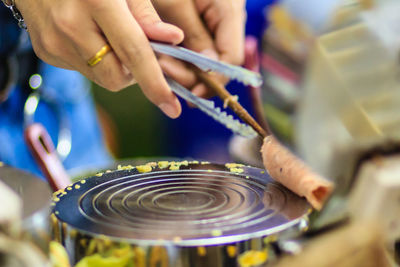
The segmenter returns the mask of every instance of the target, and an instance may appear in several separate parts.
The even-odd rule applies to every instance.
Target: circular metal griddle
[[[161,241],[180,246],[197,246],[218,245],[243,241],[276,233],[299,224],[306,214],[309,207],[305,200],[298,197],[273,181],[263,170],[249,167],[228,168],[224,165],[204,163],[190,163],[185,166],[181,165],[178,170],[161,169],[157,166],[153,167],[151,172],[141,173],[136,169],[113,171],[78,182],[68,188],[56,198],[54,213],[59,221],[87,235],[94,236],[103,235],[115,241],[128,240],[131,244],[156,245]]]

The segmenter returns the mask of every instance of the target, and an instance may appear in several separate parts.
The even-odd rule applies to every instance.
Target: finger
[[[191,92],[195,95],[202,98],[210,98],[216,95],[215,94],[213,91],[206,87],[206,85],[202,83],[198,83],[200,84],[195,85],[192,90]]]
[[[134,0],[128,0],[127,2],[130,10],[148,38],[154,40],[176,44],[181,43],[184,37],[183,31],[174,25],[162,22],[160,18],[156,12],[153,6],[149,0],[140,1]]]
[[[159,61],[160,65],[165,73],[173,79],[177,81],[178,83],[187,88],[192,88],[197,81],[197,78],[193,71],[189,69],[188,68],[184,62],[180,61],[179,61],[167,56],[163,56],[158,59],[160,60]]]
[[[71,51],[67,50],[68,46],[65,45],[65,43],[57,41],[48,42],[48,41],[44,44],[40,38],[40,34],[36,32],[35,33],[36,29],[32,29],[30,33],[32,37],[30,38],[33,50],[38,57],[45,62],[49,64],[60,68],[69,69],[73,69],[72,65],[59,57],[55,57],[50,51],[55,51],[57,48],[57,53],[66,56],[67,58],[71,56]],[[47,36],[48,39],[59,40],[51,36]]]
[[[131,73],[124,67],[119,59],[112,50],[104,55],[100,62],[99,62],[94,66],[89,66],[87,62],[91,58],[107,43],[103,35],[101,35],[100,30],[93,20],[74,30],[74,34],[69,34],[74,47],[78,55],[78,62],[75,62],[75,67],[87,77],[99,85],[112,91],[117,91],[127,87],[135,82]]]
[[[211,49],[215,50],[214,44],[212,39],[207,29],[204,25],[200,17],[192,0],[171,0],[169,1],[161,0],[159,1],[154,1],[154,3],[161,16],[164,20],[169,22],[180,27],[185,33],[185,37],[183,42],[184,46],[188,48],[198,52],[202,51],[206,49]]]
[[[239,65],[243,64],[244,60],[244,21],[231,17],[227,17],[222,20],[217,29],[215,35],[215,39],[217,50],[220,55],[220,60],[227,62],[232,64]]]
[[[215,43],[216,49],[220,56],[220,60],[233,64],[239,65],[243,63],[244,55],[244,33],[245,17],[244,0],[237,0],[217,1],[217,2],[210,0],[195,0],[196,7],[197,7],[208,27],[215,39]]]
[[[116,54],[121,61],[130,71],[138,82],[147,98],[161,109],[167,115],[172,118],[178,117],[181,112],[181,107],[179,102],[168,86],[155,56],[143,31],[132,15],[126,3],[122,1],[117,1],[103,0],[106,4],[97,6],[93,15],[95,20],[101,28]]]

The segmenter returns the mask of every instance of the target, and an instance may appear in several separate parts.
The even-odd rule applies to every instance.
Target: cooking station
[[[264,34],[261,56],[255,52],[246,54],[260,56],[245,66],[254,71],[261,63],[261,75],[213,61],[181,48],[153,43],[154,50],[192,63],[202,70],[218,71],[246,83],[250,77],[255,80],[251,91],[255,120],[222,88],[216,89],[217,93],[242,121],[229,116],[211,101],[198,98],[173,81],[167,80],[175,93],[233,131],[237,135],[231,140],[230,150],[237,163],[217,163],[194,160],[161,160],[139,163],[135,161],[114,166],[71,181],[55,158],[51,157],[54,148],[40,128],[30,132],[31,147],[44,145],[45,149],[37,154],[50,181],[50,185],[34,176],[0,163],[0,197],[4,206],[0,210],[0,266],[26,266],[89,267],[93,266],[178,267],[361,266],[398,266],[400,262],[400,47],[400,31],[391,24],[400,23],[400,4],[394,2],[386,5],[369,5],[370,1],[354,0],[338,8],[326,31],[317,33],[297,28],[295,38],[286,45],[290,23],[297,23],[296,19],[282,20],[282,9],[271,10],[271,26]],[[311,192],[321,203],[312,202],[307,194],[296,188],[308,188],[315,182],[314,175],[333,184],[332,192],[321,185]],[[281,108],[280,118],[294,119],[290,134],[276,123],[272,106]],[[265,141],[273,135],[282,148],[271,156],[265,150]],[[292,158],[298,165],[294,175],[290,175]],[[288,160],[281,159],[281,150],[290,155]],[[260,76],[264,84],[261,89],[256,86]],[[268,161],[279,167],[273,171]]]

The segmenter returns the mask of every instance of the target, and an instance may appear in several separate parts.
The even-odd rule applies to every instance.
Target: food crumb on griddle
[[[95,175],[95,176],[100,177],[105,173],[101,172],[96,174]]]
[[[242,173],[245,171],[241,168],[230,168],[230,172],[235,173]]]
[[[161,169],[163,169],[169,166],[169,162],[167,161],[159,161],[158,163],[158,167]]]
[[[145,165],[148,165],[152,167],[156,167],[157,165],[157,163],[155,162],[149,162]]]
[[[70,187],[69,185],[66,189],[69,191],[73,190],[72,189],[71,185]]]
[[[135,168],[131,165],[121,166],[123,165],[118,165],[117,168],[119,170],[131,170]]]
[[[82,183],[80,184],[85,184],[86,182],[85,178],[84,180],[83,178],[80,182]]]
[[[151,171],[152,170],[152,166],[145,164],[147,165],[140,165],[136,166],[136,170],[137,169],[139,173],[146,173]]]
[[[168,169],[173,170],[179,170],[180,169],[180,165],[175,164],[171,164],[170,168]]]
[[[233,168],[244,167],[244,166],[243,164],[235,163],[227,163],[226,162],[225,167],[229,169]]]
[[[215,229],[211,231],[211,235],[215,237],[220,236],[222,235],[222,231],[218,229]]]
[[[76,184],[78,185],[75,185],[75,189],[80,189],[80,185]]]

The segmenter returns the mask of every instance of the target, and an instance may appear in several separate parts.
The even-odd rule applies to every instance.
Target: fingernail
[[[201,52],[201,53],[206,56],[212,59],[217,60],[218,60],[219,56],[218,55],[214,50],[210,49],[206,49]]]
[[[170,103],[163,103],[158,106],[168,117],[172,118],[176,118],[180,115],[181,109],[180,111],[180,106],[175,103],[175,105]]]

